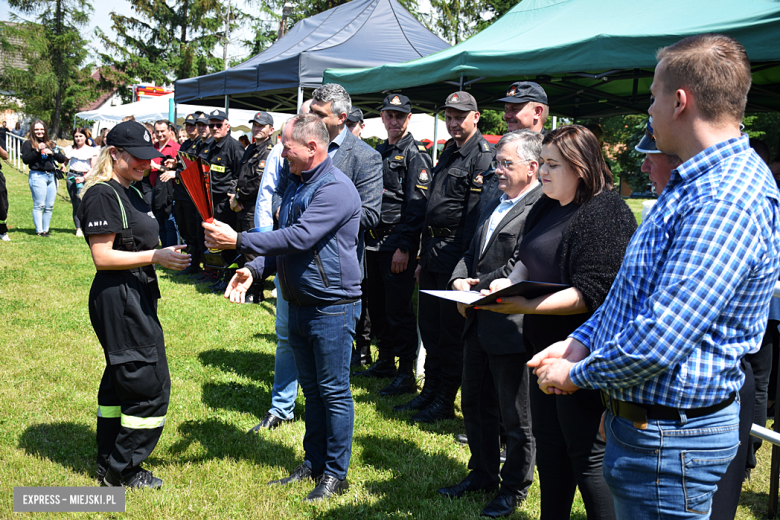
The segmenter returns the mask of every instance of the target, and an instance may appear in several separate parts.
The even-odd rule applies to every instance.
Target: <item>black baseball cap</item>
[[[464,91],[459,91],[449,95],[446,100],[443,108],[451,108],[462,111],[478,111],[477,103],[474,97],[470,94]]]
[[[204,113],[200,113],[195,121],[196,124],[201,124],[208,125],[208,119]]]
[[[652,154],[663,153],[658,150],[656,145],[653,128],[652,127],[652,117],[650,117],[648,121],[644,136],[640,143],[635,146],[636,151],[641,153]]]
[[[527,81],[520,81],[512,84],[507,91],[506,97],[496,100],[511,103],[525,103],[531,101],[548,105],[548,98],[543,88],[538,83]]]
[[[195,113],[193,113],[186,116],[184,121],[185,125],[193,125],[195,124],[198,117]]]
[[[260,111],[254,115],[253,119],[248,122],[251,123],[256,123],[260,125],[269,125],[273,126],[274,122],[272,116],[266,112]]]
[[[148,160],[164,157],[164,155],[154,148],[149,131],[141,124],[135,121],[127,121],[119,124],[112,128],[106,136],[106,142],[109,146],[113,146],[125,150],[137,159]]]
[[[410,99],[405,96],[397,94],[389,94],[384,100],[381,110],[392,110],[404,113],[410,113],[412,109]]]
[[[362,110],[356,107],[352,107],[347,117],[347,121],[354,123],[363,122],[364,118]]]
[[[227,119],[228,119],[227,115],[224,110],[216,109],[211,111],[207,114],[207,118],[210,120],[218,120],[223,121]]]

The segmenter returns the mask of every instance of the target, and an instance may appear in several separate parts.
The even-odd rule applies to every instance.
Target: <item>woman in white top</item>
[[[73,207],[73,219],[76,229],[76,236],[81,237],[83,233],[81,228],[81,224],[77,216],[77,212],[80,204],[80,192],[83,187],[84,183],[96,161],[100,149],[88,145],[87,142],[88,131],[84,128],[78,128],[73,130],[73,145],[66,147],[63,154],[68,158],[67,167],[68,167],[66,184],[68,193]]]

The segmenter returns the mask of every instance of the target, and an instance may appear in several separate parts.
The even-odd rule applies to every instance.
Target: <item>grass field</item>
[[[126,514],[19,514],[37,519],[64,516],[84,518],[272,518],[382,519],[389,518],[454,519],[476,518],[490,497],[478,494],[457,501],[438,496],[436,488],[458,482],[467,474],[468,449],[452,439],[463,427],[461,419],[430,425],[413,425],[408,415],[394,413],[391,408],[409,397],[379,398],[376,393],[384,381],[352,381],[356,413],[349,493],[316,506],[301,502],[313,485],[268,488],[265,482],[287,475],[302,459],[303,421],[299,419],[258,437],[246,434],[269,407],[275,343],[273,298],[258,306],[234,306],[191,281],[160,270],[161,293],[159,315],[164,327],[172,381],[172,396],[165,432],[146,466],[166,482],[158,492],[127,492]],[[10,242],[0,242],[0,508],[0,518],[12,518],[14,486],[94,486],[96,389],[105,364],[102,352],[89,322],[87,297],[94,271],[84,239],[75,238],[70,206],[62,184],[55,206],[50,239],[36,237],[31,216],[31,199],[26,176],[3,164],[10,196]],[[764,448],[752,481],[745,484],[738,519],[761,518],[765,512],[769,487],[769,450]],[[539,488],[535,483],[527,500],[513,518],[539,518]],[[578,497],[571,518],[585,519],[584,507]],[[300,395],[295,416],[302,417],[304,400]],[[635,211],[641,210],[641,201],[628,201]]]

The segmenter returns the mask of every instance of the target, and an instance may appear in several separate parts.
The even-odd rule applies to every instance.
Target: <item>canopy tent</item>
[[[732,35],[745,46],[752,63],[754,84],[749,97],[748,111],[780,110],[780,3],[776,0],[753,0],[736,4],[730,0],[657,0],[651,4],[621,0],[524,0],[488,28],[458,45],[429,56],[406,63],[386,64],[375,68],[326,70],[323,81],[339,83],[346,88],[357,105],[375,103],[390,91],[407,95],[417,105],[433,111],[442,105],[447,95],[456,90],[465,89],[475,96],[481,108],[503,108],[495,100],[504,96],[511,82],[529,79],[540,83],[547,92],[552,113],[575,118],[595,118],[647,110],[649,103],[649,88],[656,62],[655,53],[659,48],[694,34],[717,32]]]
[[[169,95],[150,98],[138,102],[121,105],[103,107],[99,109],[77,113],[75,118],[84,120],[105,123],[101,127],[111,127],[120,122],[125,116],[133,115],[136,121],[143,122],[152,122],[162,119],[166,121],[169,117],[169,104],[174,95]],[[229,120],[231,124],[231,133],[236,137],[243,133],[250,132],[252,124],[248,122],[254,118],[255,111],[234,109],[229,112]],[[177,124],[182,125],[185,117],[189,114],[199,110],[207,113],[215,107],[193,105],[177,105]],[[270,112],[274,120],[274,130],[280,130],[285,122],[291,118],[290,114]]]
[[[216,106],[225,106],[225,96],[229,96],[229,108],[295,111],[302,98],[302,88],[318,88],[322,83],[322,73],[326,68],[349,67],[365,67],[412,60],[446,48],[450,46],[430,32],[395,0],[354,0],[299,22],[283,37],[263,52],[226,71],[175,82],[175,96],[177,103],[194,102]]]

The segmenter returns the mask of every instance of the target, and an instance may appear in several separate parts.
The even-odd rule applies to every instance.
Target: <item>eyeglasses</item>
[[[225,125],[223,124],[225,123],[214,124],[210,124],[212,123],[208,124],[208,127],[212,129],[219,128],[220,128]]]
[[[510,160],[506,160],[500,161],[498,160],[494,160],[491,164],[492,168],[496,170],[500,167],[505,170],[510,169],[514,162]]]

